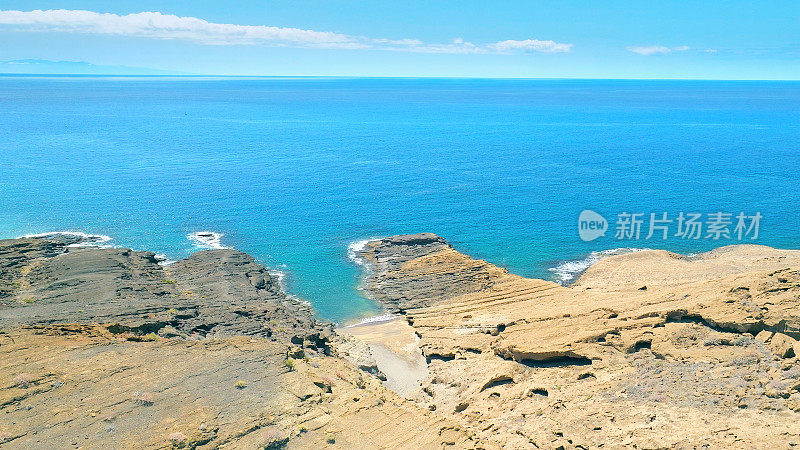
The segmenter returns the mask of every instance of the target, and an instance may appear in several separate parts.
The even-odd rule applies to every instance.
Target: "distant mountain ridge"
[[[40,59],[19,59],[13,60],[0,61],[0,73],[5,74],[74,74],[97,75],[185,75],[188,73],[182,72],[138,67],[107,65],[96,65],[88,62],[80,61],[56,61]]]

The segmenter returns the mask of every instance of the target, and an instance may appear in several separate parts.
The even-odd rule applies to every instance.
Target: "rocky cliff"
[[[286,296],[266,268],[256,263],[249,255],[233,250],[212,250],[198,252],[186,259],[167,266],[161,266],[153,253],[113,248],[75,247],[69,238],[59,239],[22,239],[0,242],[0,286],[0,328],[17,324],[94,323],[108,324],[110,332],[142,335],[153,333],[167,337],[218,337],[241,335],[287,340],[294,338],[297,344],[304,343],[323,348],[331,330],[313,320],[310,307]]]
[[[70,237],[0,240],[0,444],[5,448],[544,448],[786,448],[800,444],[800,252],[756,246],[727,247],[689,258],[660,250],[609,257],[593,266],[571,287],[519,277],[489,263],[461,254],[435,234],[418,234],[381,239],[367,244],[359,255],[371,266],[364,286],[369,295],[399,315],[399,319],[336,330],[315,318],[309,306],[287,296],[269,272],[247,255],[233,250],[204,251],[165,267],[149,252],[76,246]]]
[[[641,252],[607,258],[589,269],[573,287],[515,276],[490,264],[459,253],[434,234],[391,237],[369,243],[360,255],[373,266],[365,286],[373,297],[402,314],[417,335],[430,372],[415,401],[453,417],[466,428],[476,431],[482,442],[506,447],[571,448],[625,447],[644,448],[784,448],[800,444],[800,343],[800,251],[787,251],[758,246],[727,247],[691,258],[662,251]]]
[[[246,254],[232,250],[203,251],[168,266],[161,266],[151,252],[73,246],[78,241],[64,236],[0,241],[0,445],[4,448],[316,448],[324,446],[345,448],[392,447],[438,448],[443,445],[476,446],[469,433],[450,420],[396,396],[377,379],[335,355],[336,338],[330,326],[315,319],[309,306],[285,295],[269,272]]]

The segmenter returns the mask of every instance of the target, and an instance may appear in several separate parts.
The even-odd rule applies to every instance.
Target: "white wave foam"
[[[373,241],[383,239],[380,237],[374,237],[370,238],[356,241],[349,244],[347,250],[347,255],[350,260],[357,264],[361,266],[367,267],[368,265],[364,258],[360,254],[366,247],[367,244]]]
[[[176,262],[175,260],[169,259],[167,255],[161,254],[157,254],[153,257],[156,259],[158,265],[163,266],[167,266],[172,264]]]
[[[283,292],[287,292],[286,279],[289,273],[284,269],[286,269],[286,265],[280,264],[281,269],[270,269],[268,272],[273,278],[277,281],[278,285]]]
[[[305,300],[298,296],[293,294],[289,294],[285,292],[284,293],[286,294],[286,298],[301,304],[309,307],[313,307],[313,306],[310,301]]]
[[[389,313],[378,315],[368,317],[358,322],[345,326],[344,328],[356,327],[362,325],[378,323],[386,322],[402,317],[401,315]]]
[[[210,231],[199,231],[187,235],[188,239],[193,242],[194,246],[201,249],[227,249],[231,247],[222,246],[221,240],[224,234]]]
[[[590,267],[601,260],[610,256],[618,255],[649,250],[648,248],[617,248],[601,251],[593,251],[585,259],[566,261],[553,268],[547,269],[554,273],[556,282],[563,285],[569,284],[573,282]]]
[[[89,234],[77,231],[54,231],[52,232],[48,232],[35,234],[31,234],[20,236],[20,238],[51,238],[61,236],[79,239],[79,241],[68,245],[67,247],[111,247],[111,245],[105,244],[113,239],[110,236],[97,234]]]
[[[374,268],[361,254],[369,243],[381,239],[380,236],[356,241],[348,245],[347,254],[349,259],[362,268],[360,280],[356,288],[360,291],[365,298],[372,300],[374,300],[365,286],[367,280],[372,276]]]
[[[362,252],[366,246],[372,239],[366,239],[353,242],[348,245],[347,251],[347,255],[349,259],[359,265],[365,265],[364,259],[360,256],[360,252]]]
[[[274,278],[277,283],[279,288],[286,296],[289,299],[308,306],[312,306],[310,302],[296,295],[289,293],[287,283],[286,281],[289,274],[287,266],[284,264],[280,264],[278,269],[269,269],[268,274]]]

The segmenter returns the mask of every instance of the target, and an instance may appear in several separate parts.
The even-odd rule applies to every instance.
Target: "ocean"
[[[203,248],[230,247],[250,253],[281,276],[289,293],[310,302],[324,319],[343,323],[381,313],[358,289],[363,269],[348,255],[362,240],[404,233],[430,231],[445,237],[457,250],[491,262],[520,275],[567,282],[592,262],[623,249],[660,248],[690,254],[729,244],[752,243],[800,249],[800,82],[426,79],[0,76],[0,239],[62,230],[107,236],[101,244],[153,251],[173,260]],[[718,212],[731,213],[730,234],[684,239],[671,228],[666,239],[646,237],[651,214],[675,220],[681,212],[702,214],[703,221]],[[584,210],[595,211],[609,222],[606,235],[584,242],[578,234],[578,216]],[[640,237],[615,238],[622,213],[640,213],[644,223]],[[757,227],[739,239],[735,228],[738,214],[763,216]]]

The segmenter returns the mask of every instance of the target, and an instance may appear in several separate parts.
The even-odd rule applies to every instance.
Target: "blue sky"
[[[7,61],[26,60],[81,61],[104,67],[128,66],[198,74],[239,75],[273,75],[618,78],[761,79],[800,79],[800,1],[745,2],[741,1],[469,1],[378,1],[312,0],[204,1],[200,0],[32,1],[3,0],[0,4],[0,62],[0,72],[12,66]]]

